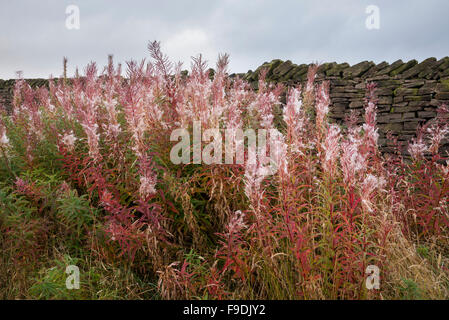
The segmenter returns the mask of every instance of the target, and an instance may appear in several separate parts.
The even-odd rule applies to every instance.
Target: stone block
[[[435,97],[436,99],[441,100],[449,100],[449,92],[440,92],[436,94]]]
[[[436,112],[434,111],[422,111],[418,112],[418,118],[423,118],[427,119],[428,118],[432,118],[436,117]]]

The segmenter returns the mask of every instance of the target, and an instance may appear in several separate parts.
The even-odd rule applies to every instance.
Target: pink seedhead
[[[347,139],[341,143],[341,155],[340,162],[343,174],[344,182],[350,185],[354,185],[357,180],[359,175],[365,171],[367,167],[367,154],[360,151],[363,141],[361,137],[361,128],[353,126],[348,129]]]
[[[288,170],[287,149],[287,145],[285,142],[285,138],[277,129],[272,129],[270,132],[270,166],[266,174],[275,173],[274,171],[278,171],[281,177],[285,177],[289,175]],[[259,155],[260,158],[262,155]]]
[[[231,218],[228,224],[227,229],[229,234],[236,234],[240,233],[243,229],[247,228],[247,226],[244,222],[244,219],[245,215],[239,210],[234,213],[234,214]]]
[[[232,270],[235,274],[235,276],[239,276],[242,280],[245,280],[245,270],[249,270],[245,260],[241,259],[243,258],[241,247],[245,243],[243,239],[242,230],[247,227],[244,222],[244,214],[239,210],[234,213],[226,227],[226,233],[219,235],[223,238],[220,242],[221,246],[217,252],[216,257],[218,257],[225,260],[224,265],[221,271],[222,275],[227,270]]]
[[[414,160],[418,160],[423,158],[426,152],[430,152],[434,155],[438,154],[439,148],[442,142],[449,133],[449,124],[448,120],[449,112],[449,108],[445,105],[441,105],[437,110],[437,116],[435,120],[431,122],[429,122],[422,126],[419,126],[417,130],[417,134],[416,138],[413,138],[411,144],[409,144],[408,151]],[[424,140],[424,135],[429,140],[430,146],[427,145]]]
[[[446,179],[449,178],[449,160],[448,158],[445,162],[445,164],[438,164],[439,169],[440,169],[444,176],[446,176]]]
[[[429,151],[433,154],[437,154],[442,140],[446,137],[449,132],[449,127],[447,124],[443,126],[435,125],[430,126],[427,130],[428,135],[429,133],[430,141],[431,145],[430,143]]]
[[[301,93],[300,88],[294,88],[289,90],[288,98],[287,99],[287,103],[283,111],[283,118],[287,125],[290,127],[294,128],[296,123],[296,115],[300,113],[302,108],[302,104]]]
[[[449,131],[449,124],[448,120],[449,112],[449,106],[443,105],[437,109],[437,117],[435,121],[431,126],[427,128],[427,132],[429,137],[430,143],[429,151],[433,154],[437,154],[442,141],[448,135]]]
[[[225,109],[226,128],[231,129],[236,129],[242,127],[242,106],[245,100],[249,98],[250,93],[248,89],[247,84],[240,79],[236,79],[229,93],[230,97],[226,110]]]
[[[338,125],[332,124],[329,128],[326,135],[325,140],[322,146],[324,153],[323,168],[327,173],[332,174],[334,171],[340,152],[340,145],[341,131]]]
[[[423,158],[426,151],[427,153],[428,149],[428,146],[424,143],[423,138],[424,132],[424,128],[420,127],[417,130],[417,137],[412,139],[412,143],[409,144],[408,151],[413,159],[415,160],[419,160]]]
[[[42,114],[40,109],[41,103],[40,99],[46,99],[44,94],[40,93],[43,90],[33,90],[23,79],[19,78],[16,82],[14,89],[12,121],[22,126],[24,135],[24,144],[26,151],[26,156],[28,164],[32,163],[34,159],[33,154],[34,149],[37,143],[43,139],[44,127],[42,119]],[[48,101],[44,101],[45,105]]]
[[[99,161],[101,157],[99,149],[99,144],[100,136],[98,132],[98,124],[96,123],[96,119],[93,111],[86,112],[86,114],[81,124],[86,134],[89,148],[89,156],[95,161]]]
[[[264,192],[261,185],[265,177],[272,175],[279,171],[281,178],[288,175],[287,147],[284,136],[280,132],[275,129],[270,130],[269,145],[269,149],[259,145],[257,151],[253,149],[248,150],[248,158],[245,165],[245,193],[254,209],[260,206]],[[269,156],[266,155],[267,151],[269,152]]]
[[[280,87],[274,88],[268,85],[265,81],[267,70],[263,69],[260,73],[259,78],[259,89],[255,98],[252,103],[248,107],[248,111],[254,115],[259,121],[260,127],[268,130],[273,128],[273,121],[274,117],[273,112],[273,107],[280,103],[279,100]]]
[[[141,184],[139,189],[139,193],[141,197],[141,198],[145,199],[154,194],[155,194],[156,190],[155,188],[156,180],[154,173],[149,174],[151,175],[145,176],[141,176],[140,178],[140,182]]]
[[[0,145],[1,147],[5,147],[9,145],[9,138],[7,136],[5,131],[0,134]]]
[[[39,96],[39,90],[33,90],[28,83],[27,83],[22,79],[17,79],[14,90],[13,107],[13,117],[17,120],[22,122],[25,126],[30,139],[35,139],[36,137],[39,141],[42,137],[43,131],[43,122],[42,124]]]
[[[383,188],[386,182],[382,177],[377,177],[373,175],[369,174],[368,174],[362,183],[361,192],[362,206],[369,212],[373,212],[374,210],[373,204],[371,201],[372,198],[375,190],[378,190]]]
[[[89,155],[95,162],[99,162],[101,160],[101,156],[99,148],[100,135],[98,131],[99,127],[98,122],[98,107],[101,102],[101,90],[100,83],[97,76],[97,68],[94,62],[87,66],[86,71],[85,83],[83,85],[80,79],[75,79],[74,89],[75,89],[74,99],[75,103],[78,107],[78,119],[86,134],[89,148]]]
[[[220,74],[213,82],[208,78],[207,65],[201,55],[193,59],[191,75],[188,79],[183,91],[184,95],[183,99],[184,105],[178,105],[177,111],[180,116],[180,120],[181,126],[186,127],[195,120],[201,121],[202,128],[218,128],[226,107],[225,96],[223,90],[224,83],[220,79]]]
[[[251,203],[255,208],[259,206],[264,192],[261,189],[261,184],[264,179],[266,175],[265,168],[259,160],[251,161],[247,160],[245,168],[245,187],[244,191]]]
[[[319,66],[318,64],[311,64],[309,67],[307,77],[307,81],[305,93],[306,97],[312,97],[313,95],[314,85],[316,76]]]
[[[348,115],[346,115],[344,120],[346,125],[349,129],[350,130],[355,128],[359,119],[359,113],[357,110],[353,109],[352,109]]]
[[[118,121],[118,113],[116,107],[118,103],[116,99],[112,97],[112,93],[109,93],[103,103],[105,107],[107,116],[106,120],[106,124],[103,125],[103,129],[105,130],[105,134],[108,139],[115,141],[118,137],[122,130],[120,125]]]
[[[128,131],[131,133],[133,142],[133,151],[136,153],[137,157],[143,157],[144,152],[145,148],[145,133],[148,129],[147,124],[145,120],[145,105],[143,101],[143,97],[141,96],[144,91],[143,85],[141,83],[133,82],[126,90],[123,95],[122,100],[124,107],[125,116],[127,123],[128,127]]]
[[[0,118],[0,146],[1,148],[5,148],[5,147],[9,146],[9,139],[6,133],[6,129],[3,124]]]
[[[377,100],[375,95],[376,85],[375,83],[367,84],[368,95],[366,99],[367,106],[365,110],[365,122],[363,125],[363,129],[365,134],[364,138],[367,150],[373,151],[377,149],[377,142],[379,137],[378,130],[376,126],[376,106]]]
[[[67,149],[67,150],[71,152],[74,150],[75,144],[75,143],[77,139],[74,134],[73,131],[70,131],[70,133],[67,133],[62,136],[61,141]]]
[[[267,69],[269,68],[264,68],[259,71],[258,89],[260,93],[264,92],[267,88],[266,77],[269,70]]]
[[[153,165],[151,159],[147,156],[143,158],[139,158],[140,185],[139,192],[141,199],[146,200],[151,196],[155,194],[156,190],[157,176],[153,169]]]
[[[26,189],[28,185],[22,178],[17,178],[15,182],[17,189],[22,191]]]
[[[290,90],[286,106],[285,105],[284,111],[283,118],[287,125],[287,138],[290,143],[291,148],[293,152],[302,153],[301,149],[302,150],[306,147],[306,143],[304,137],[307,133],[305,132],[308,120],[303,109],[302,105],[301,92],[300,88],[295,88]]]
[[[71,188],[69,184],[65,181],[63,181],[60,185],[58,189],[58,190],[60,193],[60,194],[64,195],[68,194],[71,190]]]
[[[329,82],[325,81],[318,88],[317,92],[316,113],[316,125],[318,130],[322,130],[321,129],[325,123],[325,119],[329,111],[330,98],[329,95]]]
[[[16,178],[15,185],[16,189],[18,193],[22,194],[34,199],[37,199],[42,196],[42,195],[39,190],[39,189],[34,182],[29,182],[24,180],[20,178]]]
[[[65,117],[70,121],[74,120],[73,119],[74,114],[74,110],[71,98],[71,94],[70,90],[71,88],[67,86],[65,86],[63,82],[59,82],[55,85],[53,80],[50,80],[49,84],[52,95],[54,97],[55,103],[59,104],[63,108],[64,112],[64,117]]]
[[[261,120],[260,124],[262,128],[269,129],[273,128],[273,121],[274,117],[273,112],[273,107],[274,105],[279,103],[279,102],[276,96],[271,92],[269,94],[265,94],[261,96],[260,95],[260,100],[258,102],[258,108]]]
[[[268,130],[273,128],[273,121],[274,117],[273,112],[273,107],[277,104],[279,104],[279,98],[274,92],[269,90],[259,91],[256,98],[249,106],[249,111],[253,113],[259,120],[260,127]]]

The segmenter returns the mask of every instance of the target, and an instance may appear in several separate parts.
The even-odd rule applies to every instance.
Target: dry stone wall
[[[373,82],[377,83],[378,109],[378,115],[377,119],[380,136],[379,143],[384,152],[391,152],[393,141],[388,140],[386,132],[390,131],[404,147],[402,152],[405,153],[406,142],[415,136],[418,125],[430,121],[436,117],[437,107],[443,104],[449,105],[449,56],[440,60],[430,58],[418,63],[415,59],[408,62],[399,60],[391,64],[384,62],[377,64],[367,61],[362,62],[352,66],[346,63],[325,63],[318,68],[317,81],[329,80],[330,84],[331,109],[330,116],[333,120],[341,123],[352,110],[357,110],[363,116],[366,83]],[[261,66],[255,71],[249,71],[245,74],[240,74],[256,89],[260,69],[268,68],[267,77],[268,81],[285,84],[287,86],[302,84],[306,81],[308,65],[297,65],[289,61],[274,60]],[[445,139],[442,150],[449,150],[449,142]]]

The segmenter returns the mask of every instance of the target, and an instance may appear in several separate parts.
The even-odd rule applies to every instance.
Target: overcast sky
[[[348,62],[352,64],[365,60],[371,60],[376,62],[415,59],[421,61],[429,57],[441,58],[449,55],[449,0],[408,0],[404,1],[378,0],[241,0],[128,0],[124,1],[92,0],[0,0],[0,79],[15,78],[16,71],[22,70],[25,77],[37,77],[60,76],[62,72],[62,57],[67,56],[69,60],[69,74],[73,74],[76,65],[82,70],[89,61],[95,61],[101,66],[106,64],[108,54],[113,54],[116,62],[124,62],[130,59],[148,58],[147,47],[148,40],[160,40],[164,51],[175,61],[183,61],[185,69],[190,67],[190,57],[202,53],[213,67],[219,52],[228,52],[231,56],[231,72],[245,72],[275,58],[289,59],[298,64],[313,62]],[[73,4],[78,6],[80,11],[80,30],[69,30],[66,26],[66,7]],[[380,29],[366,29],[367,5],[376,5],[380,10]]]

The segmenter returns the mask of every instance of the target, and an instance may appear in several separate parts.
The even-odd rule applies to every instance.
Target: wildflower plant
[[[17,80],[14,92],[12,115],[3,114],[0,123],[0,188],[1,268],[5,271],[0,292],[5,297],[60,297],[64,290],[46,290],[53,276],[60,283],[60,272],[45,264],[69,256],[92,271],[92,278],[83,285],[82,297],[100,291],[101,279],[115,278],[118,283],[135,281],[122,296],[136,298],[160,297],[168,299],[184,298],[235,299],[362,299],[397,298],[404,295],[403,279],[413,279],[421,297],[448,297],[448,272],[442,266],[449,257],[431,258],[447,250],[449,182],[448,159],[438,148],[448,135],[447,107],[441,106],[434,122],[423,125],[409,147],[410,161],[399,155],[383,156],[378,146],[375,84],[368,84],[363,125],[357,125],[357,117],[351,114],[344,128],[328,119],[332,108],[328,82],[316,82],[317,65],[310,65],[306,83],[288,88],[267,82],[265,69],[260,72],[257,91],[239,77],[228,76],[229,55],[220,55],[213,75],[201,55],[193,58],[190,72],[182,72],[182,64],[173,64],[163,52],[159,42],[149,42],[150,61],[128,61],[125,77],[110,55],[108,65],[101,71],[94,62],[87,66],[83,75],[50,80],[48,88],[33,89],[22,79]],[[382,272],[381,289],[369,290],[365,285],[367,266],[377,266]],[[175,129],[184,134],[191,149],[182,150],[182,161],[173,161]],[[251,146],[248,137],[238,133],[248,129],[265,130],[268,136],[257,135],[257,145]],[[417,243],[431,246],[437,254],[422,258],[414,248]],[[29,267],[19,271],[12,268],[9,261]],[[199,145],[190,143],[200,127]],[[410,266],[418,264],[424,269],[418,275]],[[200,161],[205,154],[221,161]],[[276,108],[283,108],[280,120],[275,115]],[[218,149],[218,141],[232,142]],[[15,288],[8,278],[20,280]],[[406,252],[407,259],[401,259],[399,252]],[[28,280],[34,278],[42,279],[36,284]]]

